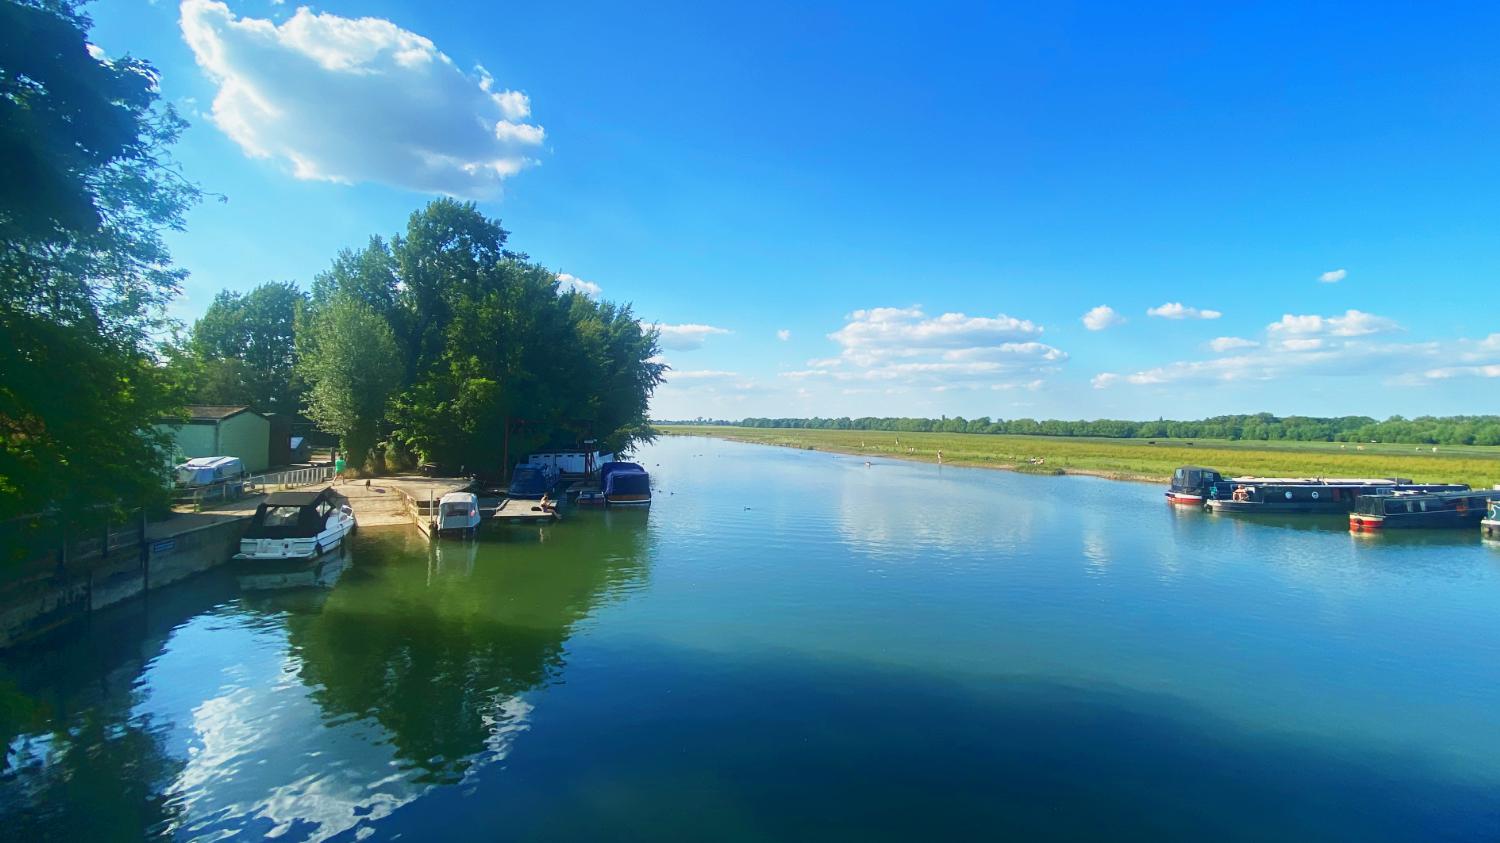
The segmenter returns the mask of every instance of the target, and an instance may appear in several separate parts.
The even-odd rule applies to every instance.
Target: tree
[[[154,338],[166,325],[165,305],[176,292],[184,271],[173,267],[162,239],[163,230],[180,228],[185,210],[200,194],[177,173],[166,150],[186,124],[159,99],[154,68],[135,58],[97,59],[87,49],[88,18],[62,0],[0,1],[0,336],[0,501],[0,518],[53,505],[109,503],[133,505],[160,498],[166,482],[166,443],[153,424],[181,403],[156,358]]]
[[[295,367],[295,323],[308,298],[292,283],[266,283],[243,295],[222,290],[193,328],[190,349],[202,366],[196,399],[210,404],[247,404],[262,412],[295,412],[300,409],[304,387]]]
[[[298,349],[298,368],[308,385],[307,414],[324,429],[341,437],[352,466],[362,467],[376,439],[390,394],[401,384],[400,356],[393,333],[384,319],[369,305],[352,297],[335,296],[305,323]]]

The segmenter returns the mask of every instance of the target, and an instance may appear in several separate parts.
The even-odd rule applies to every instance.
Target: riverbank
[[[728,440],[864,456],[936,463],[941,451],[943,464],[998,469],[1025,473],[1086,475],[1116,480],[1166,483],[1177,467],[1190,464],[1210,466],[1231,475],[1294,476],[1402,476],[1421,482],[1459,482],[1483,489],[1500,482],[1500,447],[1427,446],[1380,444],[1227,441],[1223,440],[1154,440],[869,431],[750,428],[724,426],[662,425],[658,429],[666,435],[709,436]]]

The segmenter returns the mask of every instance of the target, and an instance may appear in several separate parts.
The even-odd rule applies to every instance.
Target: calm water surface
[[[257,593],[218,573],[153,595],[0,665],[0,737],[9,745],[0,787],[0,825],[12,839],[174,837],[184,839],[731,839],[955,837],[1146,840],[1500,840],[1500,551],[1469,532],[1356,538],[1334,522],[1250,522],[1167,507],[1155,486],[912,465],[695,439],[668,439],[641,454],[660,490],[650,512],[580,512],[561,524],[433,545],[406,531],[361,531],[323,588]]]

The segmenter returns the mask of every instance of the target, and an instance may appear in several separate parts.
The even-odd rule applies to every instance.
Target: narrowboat
[[[481,519],[478,496],[469,492],[449,492],[440,499],[438,509],[437,533],[444,535],[471,534],[478,530]]]
[[[1482,522],[1492,506],[1491,493],[1470,491],[1421,493],[1404,491],[1360,496],[1349,516],[1350,529],[1355,532],[1366,532],[1397,528],[1470,528]]]
[[[510,498],[533,499],[540,499],[551,493],[558,483],[558,474],[555,465],[527,462],[518,464],[513,471],[508,493]]]
[[[270,493],[258,507],[240,542],[240,551],[232,558],[237,561],[273,561],[314,559],[339,547],[346,536],[356,529],[356,520],[346,499],[330,487],[319,491]]]
[[[1175,471],[1169,488],[1165,494],[1168,504],[1200,506],[1207,500],[1209,488],[1223,479],[1219,472],[1212,469],[1195,466],[1182,466]]]
[[[1481,521],[1481,530],[1486,537],[1500,539],[1500,496],[1490,501],[1487,517]],[[1500,492],[1500,486],[1496,486],[1497,492]]]
[[[602,481],[602,495],[607,506],[648,506],[651,502],[650,476],[648,472],[638,464],[618,461],[605,464],[601,469]]]
[[[1363,495],[1400,492],[1430,493],[1470,491],[1465,484],[1413,484],[1408,478],[1263,478],[1241,477],[1217,482],[1208,486],[1206,507],[1216,513],[1276,513],[1341,514],[1351,512],[1356,500]]]

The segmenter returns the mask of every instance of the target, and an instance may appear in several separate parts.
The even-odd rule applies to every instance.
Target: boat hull
[[[353,519],[349,519],[345,524],[326,530],[315,537],[301,537],[281,539],[242,539],[240,552],[231,557],[236,563],[257,562],[303,561],[314,559],[338,549],[349,533],[353,532],[355,525]]]
[[[1206,499],[1204,495],[1169,491],[1165,495],[1166,500],[1169,504],[1187,506],[1201,506],[1205,503]]]
[[[651,495],[606,495],[605,500],[608,506],[615,507],[626,506],[645,507],[651,504]]]
[[[1493,538],[1500,538],[1500,519],[1487,519],[1481,520],[1481,530],[1485,536]]]
[[[1211,511],[1222,513],[1239,513],[1243,514],[1264,513],[1295,513],[1336,514],[1349,512],[1355,502],[1352,495],[1348,499],[1334,500],[1254,501],[1239,501],[1219,499],[1208,500],[1206,504]]]
[[[1453,529],[1470,528],[1484,521],[1482,512],[1448,510],[1439,511],[1401,513],[1389,513],[1385,515],[1374,515],[1359,513],[1351,513],[1349,517],[1351,531],[1359,532],[1375,532],[1392,529]]]

